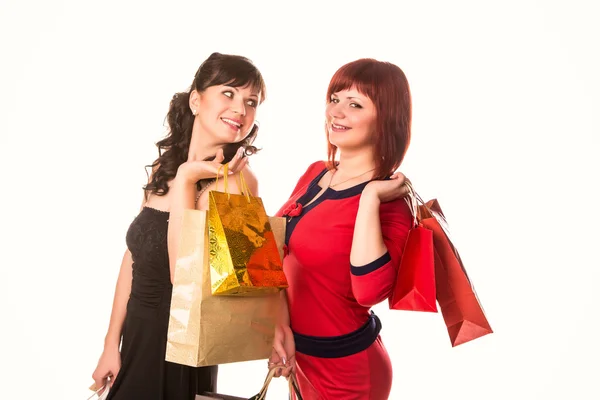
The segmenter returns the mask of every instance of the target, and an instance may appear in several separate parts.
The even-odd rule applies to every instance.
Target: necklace
[[[339,185],[349,181],[360,177],[370,172],[375,170],[375,168],[373,168],[358,175],[345,180],[334,184],[331,184],[332,181],[334,176],[337,171],[336,169],[332,174],[329,184],[329,188],[332,188]]]
[[[195,201],[195,205],[197,204],[201,196],[206,190],[210,185],[216,181],[216,179],[211,179],[211,180],[207,182],[206,186],[205,186],[199,190],[196,196]]]

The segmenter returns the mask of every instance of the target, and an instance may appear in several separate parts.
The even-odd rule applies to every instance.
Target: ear
[[[200,100],[200,95],[197,90],[193,89],[190,93],[189,102],[189,106],[193,114],[197,116],[199,108]]]

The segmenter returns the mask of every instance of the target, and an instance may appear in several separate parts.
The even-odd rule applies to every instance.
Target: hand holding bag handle
[[[262,388],[261,389],[258,394],[250,398],[249,400],[264,400],[266,397],[267,391],[270,383],[278,369],[286,368],[286,366],[282,364],[278,364],[271,366],[268,373]],[[292,399],[292,393],[296,395],[296,400],[303,400],[302,396],[299,390],[297,382],[294,374],[292,374],[287,378],[289,387],[289,398]]]
[[[110,388],[107,384],[102,386],[98,389],[96,389],[95,385],[90,386],[90,390],[94,390],[93,394],[86,399],[90,400],[94,398],[94,396],[98,396],[97,400],[104,400],[108,397],[109,389]],[[103,391],[102,394],[98,394],[102,391]],[[105,389],[104,391],[102,390]]]

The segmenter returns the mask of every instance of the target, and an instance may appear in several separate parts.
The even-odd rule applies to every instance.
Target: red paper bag
[[[437,312],[436,301],[436,289],[434,263],[434,255],[433,236],[432,231],[421,226],[417,226],[410,231],[404,249],[401,260],[395,285],[391,296],[389,302],[390,309],[401,310],[431,312]]]
[[[432,232],[419,224],[420,212],[417,200],[418,196],[414,191],[410,182],[408,185],[409,193],[404,199],[410,208],[413,219],[413,223],[404,247],[396,280],[389,301],[390,309],[414,311],[437,312],[433,238]]]
[[[422,225],[433,232],[436,288],[436,295],[450,338],[453,347],[475,339],[493,332],[486,317],[464,267],[458,252],[450,240],[447,223],[438,202],[434,199],[419,207]]]

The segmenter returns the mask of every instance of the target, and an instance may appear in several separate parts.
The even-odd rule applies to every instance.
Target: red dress
[[[411,213],[402,199],[380,205],[380,214],[382,233],[388,252],[382,257],[358,268],[350,265],[350,255],[355,221],[362,191],[368,182],[340,191],[329,188],[316,200],[304,208],[321,190],[317,183],[327,171],[325,162],[318,162],[311,165],[299,181],[291,197],[277,214],[289,217],[286,238],[287,254],[284,260],[284,268],[289,284],[287,291],[291,327],[295,335],[297,351],[298,380],[303,399],[344,400],[387,400],[391,389],[392,377],[391,362],[379,335],[380,321],[370,313],[370,307],[384,300],[390,295],[411,223]]]

